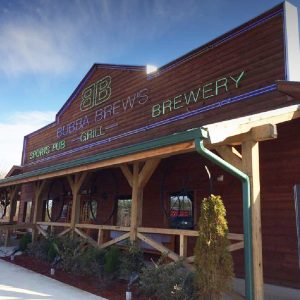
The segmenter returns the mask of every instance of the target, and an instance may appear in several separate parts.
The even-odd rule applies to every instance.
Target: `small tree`
[[[228,229],[226,218],[226,211],[220,196],[211,195],[210,197],[204,198],[201,207],[201,214],[198,225],[199,229],[199,236],[194,250],[196,270],[196,283],[200,291],[200,299],[208,299],[212,300],[221,299],[223,293],[229,291],[230,291],[233,277],[233,264],[232,257],[227,248],[229,244],[229,241],[227,237]]]

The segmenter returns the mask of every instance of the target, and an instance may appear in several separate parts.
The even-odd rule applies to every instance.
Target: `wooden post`
[[[187,255],[187,236],[186,236],[182,234],[180,234],[180,244],[179,251],[180,257],[185,257],[186,259]]]
[[[131,218],[130,241],[136,241],[137,237],[137,231],[138,227],[142,225],[142,219],[143,189],[151,177],[160,162],[161,159],[151,159],[145,162],[140,172],[140,163],[136,161],[133,165],[133,174],[128,166],[129,165],[122,165],[121,169],[129,184],[132,188],[132,199],[131,214]]]
[[[69,176],[67,177],[72,191],[72,197],[73,199],[72,204],[71,219],[70,224],[72,232],[74,233],[76,222],[77,224],[79,220],[80,206],[80,195],[78,195],[80,189],[88,173],[84,172],[85,173],[78,173],[73,176]]]
[[[249,140],[242,143],[242,163],[244,172],[249,176],[251,189],[250,191],[251,203],[252,236],[253,261],[254,287],[254,299],[259,300],[264,299],[263,272],[262,257],[262,248],[261,225],[261,211],[260,188],[260,183],[259,160],[259,143],[253,140]]]
[[[14,186],[10,188],[9,187],[9,191],[10,207],[8,221],[11,222],[13,221],[13,218],[15,213],[16,207],[16,202],[17,188],[18,187]],[[4,246],[7,247],[9,243],[10,239],[11,232],[8,228],[5,232],[5,239]]]
[[[14,217],[16,212],[16,207],[17,199],[18,187],[16,186],[14,186],[10,188],[10,201],[11,201],[10,205],[10,209],[9,222],[13,222]]]
[[[98,246],[102,245],[104,241],[104,233],[103,229],[99,229],[98,232],[98,237],[97,242]]]
[[[136,241],[137,237],[137,228],[139,224],[139,218],[138,213],[140,209],[139,208],[140,203],[139,202],[139,196],[140,192],[139,183],[139,163],[135,162],[133,166],[133,170],[132,191],[132,196],[131,217],[130,241]]]
[[[34,187],[34,205],[33,224],[35,225],[32,231],[32,241],[35,241],[37,237],[37,233],[36,224],[40,219],[42,211],[41,198],[42,192],[46,182],[44,179],[43,181],[41,181],[35,182]]]

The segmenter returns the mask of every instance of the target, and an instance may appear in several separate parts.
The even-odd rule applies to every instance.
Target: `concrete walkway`
[[[60,282],[50,278],[31,271],[2,260],[0,260],[0,300],[84,300],[107,300],[105,299]]]
[[[298,289],[289,288],[281,286],[279,286],[268,284],[264,284],[264,300],[300,300],[300,290]],[[245,295],[245,281],[242,279],[234,279],[234,281],[233,286],[235,291],[242,295]],[[224,300],[228,300],[237,299],[239,298],[231,297],[224,297]]]

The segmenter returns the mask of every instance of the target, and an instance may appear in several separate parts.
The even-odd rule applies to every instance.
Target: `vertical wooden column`
[[[160,159],[150,159],[145,163],[140,172],[140,163],[136,161],[133,165],[133,173],[127,165],[122,165],[121,169],[129,184],[132,188],[132,197],[131,216],[130,241],[136,241],[137,237],[137,233],[138,227],[142,224],[143,190],[144,187],[147,183],[160,162]]]
[[[13,219],[15,215],[16,211],[17,196],[18,192],[18,187],[16,186],[14,186],[10,188],[10,193],[9,191],[10,197],[10,207],[9,222],[13,222]]]
[[[180,238],[179,253],[180,257],[185,257],[186,259],[187,255],[187,236],[186,236],[182,234],[180,234]]]
[[[140,207],[141,205],[139,197],[140,193],[139,178],[139,164],[140,163],[136,162],[133,164],[133,168],[132,189],[132,200],[131,213],[130,240],[132,241],[136,241],[137,237],[137,228],[139,224],[139,212],[141,209]]]
[[[260,182],[259,159],[259,143],[252,140],[248,140],[242,143],[242,163],[244,172],[249,176],[251,188],[250,194],[251,200],[251,209],[252,231],[252,244],[253,254],[254,294],[254,299],[259,300],[264,299],[263,272],[262,257],[262,247],[261,224],[261,211],[260,188]]]
[[[39,181],[34,183],[34,206],[33,221],[34,227],[32,233],[32,241],[35,241],[37,237],[37,232],[36,225],[37,221],[39,221],[41,217],[42,212],[42,208],[41,197],[43,189],[45,185],[46,181],[45,180],[43,181]]]
[[[87,171],[83,173],[78,173],[72,176],[70,174],[67,178],[70,185],[72,191],[72,195],[73,199],[72,202],[71,221],[70,220],[71,225],[71,229],[74,233],[76,222],[77,224],[79,220],[80,206],[80,195],[78,194],[81,187],[87,175]]]
[[[11,222],[13,221],[14,213],[15,215],[16,205],[16,204],[17,187],[13,186],[9,188],[9,192],[10,204],[9,218],[8,221]],[[5,238],[4,246],[7,247],[9,243],[11,231],[7,229],[6,231]]]

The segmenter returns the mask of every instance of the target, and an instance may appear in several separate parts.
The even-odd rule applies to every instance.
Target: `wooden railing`
[[[58,222],[37,222],[36,224],[36,228],[40,234],[41,234],[46,238],[47,238],[49,237],[49,233],[42,227],[50,227],[50,233],[53,234],[54,234],[54,228],[56,227],[60,227],[67,228],[56,235],[58,236],[62,236],[66,234],[71,231],[71,225],[70,223]]]
[[[194,230],[173,229],[161,228],[155,228],[139,227],[137,230],[137,237],[142,241],[161,253],[165,253],[171,260],[177,261],[181,258],[185,258],[187,262],[194,262],[194,256],[187,257],[188,241],[188,237],[196,237],[199,235],[198,231]],[[115,226],[109,225],[81,224],[75,224],[75,232],[80,236],[84,238],[92,245],[96,247],[103,248],[116,244],[129,238],[130,227]],[[179,254],[178,254],[171,250],[161,243],[150,237],[146,234],[155,234],[164,235],[179,236]],[[233,243],[228,247],[229,251],[233,251],[241,249],[244,247],[244,238],[243,234],[229,233],[228,238],[233,241],[238,241]],[[124,232],[121,235],[108,241],[103,243],[103,232],[106,230],[111,231],[115,231]],[[81,230],[83,229],[91,229],[98,230],[98,237],[97,242]]]
[[[49,238],[49,233],[54,234],[54,227],[61,227],[66,228],[57,234],[57,236],[62,236],[70,232],[74,232],[78,235],[83,238],[94,247],[105,248],[118,243],[124,241],[130,237],[130,227],[107,225],[85,224],[75,224],[74,230],[72,230],[71,223],[53,222],[37,222],[35,226],[32,224],[10,224],[0,225],[0,231],[5,232],[6,237],[5,242],[6,246],[10,231],[21,229],[35,229],[46,238]],[[172,229],[166,228],[160,228],[138,227],[137,230],[137,238],[159,252],[164,253],[171,259],[174,261],[178,261],[179,259],[184,258],[186,262],[191,263],[194,261],[194,256],[188,256],[188,237],[196,237],[200,234],[195,230]],[[152,234],[174,236],[179,236],[179,249],[178,254],[160,242],[149,236]],[[234,241],[228,246],[229,251],[235,251],[244,248],[244,238],[243,234],[229,233],[228,236],[229,240]],[[122,233],[122,234],[107,241],[104,241],[104,231],[113,231]],[[85,230],[97,230],[97,240],[94,239],[85,232]],[[47,227],[50,227],[50,233]]]
[[[120,226],[107,225],[85,224],[76,224],[75,227],[75,232],[82,237],[87,239],[92,245],[101,248],[105,248],[124,240],[125,240],[129,237],[130,227]],[[109,241],[105,242],[102,241],[104,241],[103,236],[104,238],[104,231],[114,231],[125,232],[125,233]],[[82,231],[82,229],[93,229],[98,230],[97,238],[97,242],[89,237],[87,234]]]
[[[188,244],[187,246],[188,237],[196,237],[199,235],[198,231],[194,230],[173,229],[157,228],[151,228],[141,227],[137,229],[138,233],[137,235],[139,239],[148,244],[155,249],[162,253],[166,253],[168,257],[177,262],[181,258],[185,258],[189,262],[194,262],[194,256],[187,257],[187,252]],[[168,235],[172,235],[179,236],[179,255],[166,247],[162,244],[149,237],[146,236],[147,233],[154,233]],[[229,233],[227,239],[240,241],[236,243],[233,243],[228,247],[229,251],[234,251],[240,249],[244,247],[244,238],[243,234]]]
[[[14,224],[4,223],[0,223],[0,234],[4,241],[4,246],[7,247],[9,242],[10,234],[19,230],[25,230],[32,229],[34,228],[34,224]]]

